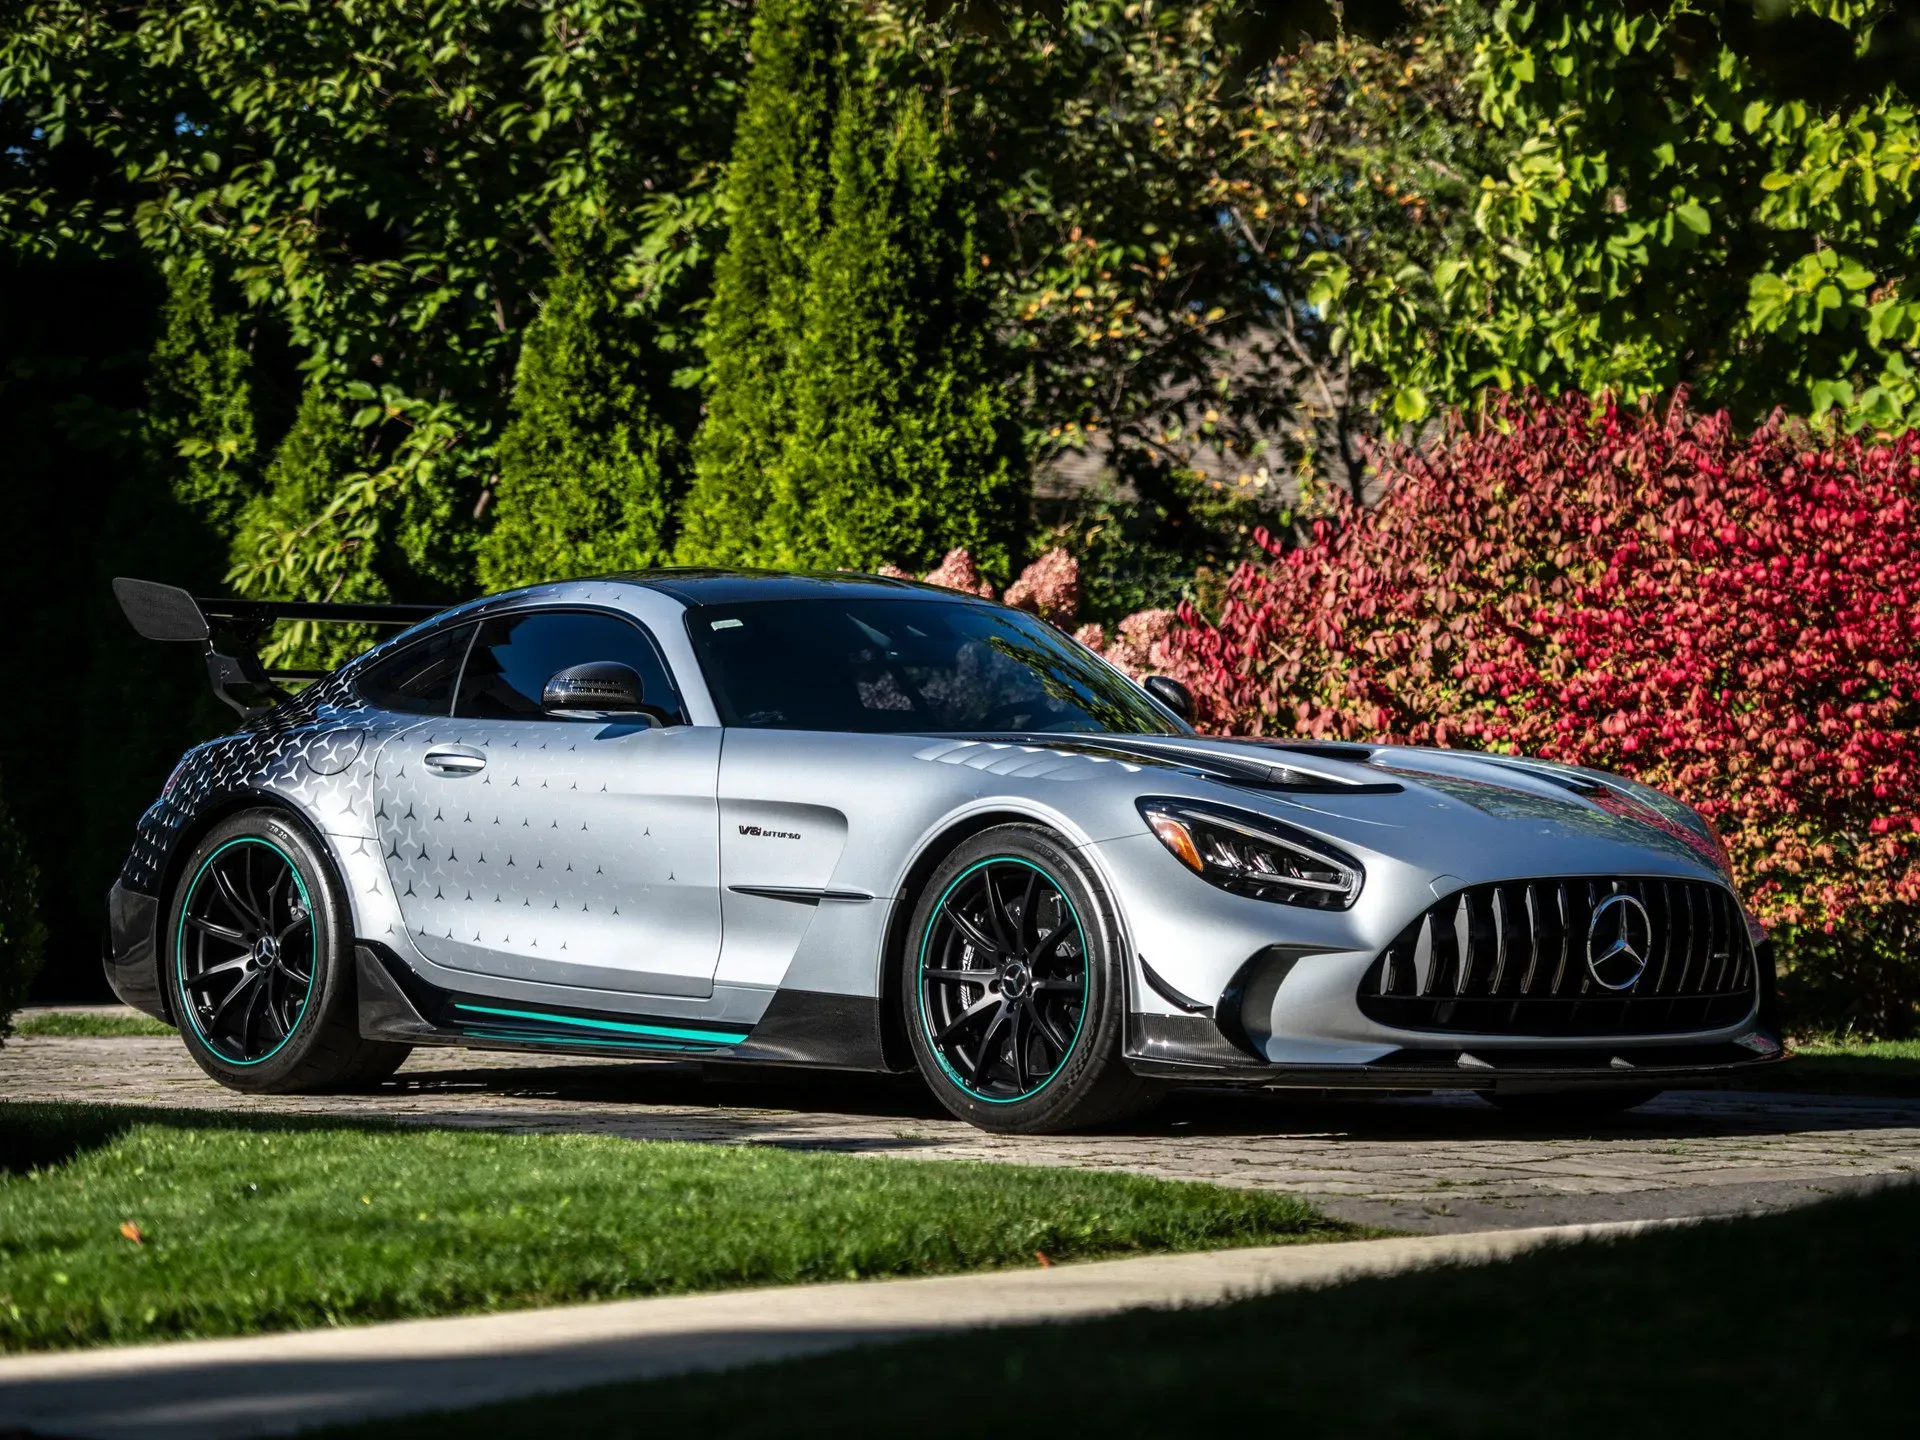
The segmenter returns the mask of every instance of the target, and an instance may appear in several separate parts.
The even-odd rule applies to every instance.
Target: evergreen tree
[[[553,227],[557,268],[538,317],[528,327],[516,372],[510,419],[497,448],[498,477],[495,525],[477,552],[482,589],[502,589],[558,577],[651,567],[669,560],[676,445],[672,429],[653,414],[641,382],[644,367],[631,320],[619,314],[607,287],[607,245],[604,227],[570,214]]]
[[[811,257],[826,222],[830,156],[844,37],[836,0],[766,0],[756,15],[751,44],[754,61],[737,129],[727,189],[732,220],[726,249],[716,263],[714,288],[703,344],[707,360],[707,414],[694,446],[694,479],[680,513],[679,558],[686,563],[779,563],[789,548],[767,530],[771,475],[793,424],[791,365],[800,334]]]
[[[109,577],[125,574],[174,583],[201,594],[218,591],[233,525],[258,483],[250,362],[235,318],[216,309],[211,269],[203,259],[182,257],[164,266],[165,291],[147,367],[136,463],[129,464],[99,512],[94,565],[99,621],[86,646],[86,700],[73,719],[75,754],[86,757],[87,780],[60,813],[59,846],[45,851],[47,892],[59,918],[94,904],[124,856],[129,829],[183,749],[231,724],[231,715],[209,694],[201,668],[176,647],[155,646],[136,637],[106,598]]]
[[[342,403],[319,381],[307,383],[292,424],[275,451],[260,490],[239,514],[231,549],[231,563],[237,574],[264,548],[280,544],[288,532],[314,526],[359,458],[355,438]],[[365,601],[384,597],[386,591],[374,567],[370,547],[361,547],[347,580],[331,598]]]
[[[311,541],[335,546],[343,562],[333,568],[326,594],[289,596],[269,594],[262,597],[377,602],[391,598],[380,568],[376,537],[348,533],[322,519],[345,479],[363,460],[343,403],[319,381],[308,382],[292,424],[275,451],[260,489],[238,516],[230,556],[230,577],[243,592],[250,588],[250,563],[287,544],[290,536],[311,537]],[[264,652],[275,663],[295,668],[328,668],[356,655],[378,637],[368,627],[318,626],[302,622],[287,627]]]
[[[833,146],[831,223],[813,258],[795,370],[792,428],[776,471],[770,529],[784,541],[780,562],[818,568],[874,568],[888,562],[922,569],[962,546],[989,572],[1009,573],[1022,499],[1017,435],[993,353],[989,305],[977,260],[965,187],[944,134],[916,96],[906,99],[891,122],[884,119],[870,87],[848,85],[842,98]]]
[[[955,546],[965,546],[991,569],[1005,573],[1019,519],[1019,456],[1005,398],[996,387],[988,298],[974,255],[971,207],[946,135],[914,98],[888,117],[833,7],[813,0],[780,0],[762,11],[729,183],[733,225],[719,266],[705,345],[709,363],[707,420],[695,443],[696,478],[682,517],[680,558],[692,562],[859,568],[891,563],[928,567]]]
[[[11,1032],[11,1015],[25,999],[29,985],[41,964],[45,938],[36,899],[38,876],[4,801],[0,801],[0,1042]]]
[[[250,357],[239,343],[237,318],[216,310],[209,266],[199,259],[177,259],[166,266],[167,292],[160,335],[151,358],[144,437],[150,462],[166,479],[174,498],[215,535],[224,538],[255,487],[256,440],[249,379]]]

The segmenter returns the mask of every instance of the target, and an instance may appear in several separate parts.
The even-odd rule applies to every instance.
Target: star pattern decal
[[[405,927],[428,959],[457,968],[494,969],[500,954],[632,955],[640,935],[629,924],[638,904],[651,920],[659,915],[663,939],[693,944],[697,933],[716,934],[718,861],[696,864],[697,856],[715,857],[715,813],[704,806],[635,794],[597,779],[617,760],[615,751],[556,742],[552,736],[506,738],[508,726],[573,728],[565,722],[434,721],[391,742],[374,778],[373,805],[391,884],[398,890]],[[467,803],[491,780],[492,796],[472,812],[475,822],[514,837],[511,845],[466,851],[442,838],[456,823],[430,817],[469,814]],[[440,775],[419,760],[440,746],[483,753],[488,763],[482,774]],[[537,928],[505,926],[498,921],[518,909],[544,915]],[[475,946],[493,953],[495,961],[481,961],[472,954]],[[625,904],[629,923],[616,923]]]
[[[280,797],[324,832],[340,864],[359,935],[411,940],[429,959],[475,969],[475,949],[499,956],[566,953],[602,964],[710,975],[719,917],[716,821],[711,800],[634,794],[631,784],[611,784],[606,751],[571,726],[507,738],[496,725],[483,749],[491,762],[479,776],[440,776],[420,761],[433,744],[474,744],[473,723],[390,714],[366,707],[354,687],[355,664],[186,755],[167,790],[141,817],[119,878],[131,889],[158,894],[170,859],[197,817],[250,793]],[[515,842],[462,849],[453,832],[467,825]],[[542,916],[538,928],[506,929],[499,920],[521,909]],[[577,586],[552,591],[578,601]]]

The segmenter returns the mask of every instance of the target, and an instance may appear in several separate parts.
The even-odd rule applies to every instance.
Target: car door
[[[466,654],[449,717],[417,726],[389,740],[378,759],[376,821],[408,936],[427,959],[452,971],[584,988],[691,997],[710,995],[721,942],[717,794],[720,730],[687,725],[677,689],[651,637],[630,618],[607,611],[552,608],[507,612],[482,621]],[[605,660],[627,664],[639,673],[654,720],[559,717],[541,710],[541,691],[555,671]]]

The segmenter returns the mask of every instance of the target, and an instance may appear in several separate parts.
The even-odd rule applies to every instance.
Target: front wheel
[[[359,1037],[348,910],[328,858],[304,830],[276,811],[254,809],[216,825],[187,859],[170,906],[166,957],[171,1008],[188,1050],[207,1073],[232,1089],[264,1093],[308,1091],[364,1083],[391,1073],[408,1054],[408,1047]]]
[[[1088,1126],[1137,1110],[1152,1100],[1154,1088],[1128,1071],[1121,1054],[1127,1004],[1115,911],[1097,876],[1067,847],[1038,826],[1008,825],[984,832],[960,845],[936,870],[916,904],[903,961],[904,1016],[920,1071],[946,1109],[984,1129],[1012,1133],[1048,1133]]]

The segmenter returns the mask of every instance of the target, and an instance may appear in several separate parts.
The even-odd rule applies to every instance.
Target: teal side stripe
[[[473,1038],[502,1040],[525,1045],[557,1045],[608,1048],[629,1052],[639,1050],[678,1054],[698,1054],[715,1053],[727,1047],[721,1045],[588,1036],[531,1035],[521,1031],[477,1027],[460,1032]]]
[[[747,1039],[747,1032],[731,1032],[687,1029],[630,1023],[606,1021],[536,1012],[503,1009],[456,1003],[455,1009],[488,1015],[625,1033],[720,1044],[736,1044]]]

